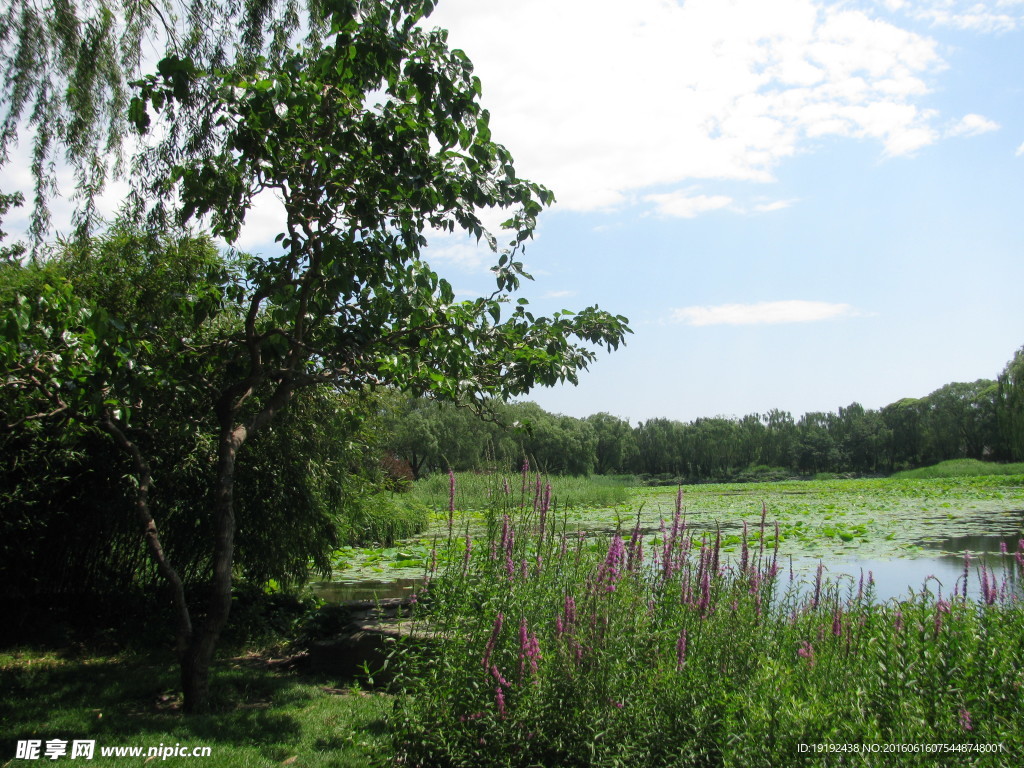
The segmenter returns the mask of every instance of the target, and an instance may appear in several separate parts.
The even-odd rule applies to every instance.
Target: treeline
[[[631,474],[687,482],[745,479],[824,473],[884,474],[957,458],[1009,461],[1024,461],[1024,346],[995,380],[948,384],[924,397],[902,399],[875,411],[855,402],[834,412],[809,412],[795,419],[789,412],[777,410],[735,418],[713,417],[686,422],[657,418],[634,424],[605,412],[581,419],[547,412],[532,402],[494,405],[491,421],[481,420],[473,412],[427,399],[394,395],[388,410],[386,447],[418,477],[435,471],[484,469],[499,464],[514,468],[526,457],[541,471],[564,474]]]

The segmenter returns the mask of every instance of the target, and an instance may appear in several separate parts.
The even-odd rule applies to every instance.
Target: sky
[[[601,354],[577,385],[535,390],[528,397],[548,410],[579,417],[605,411],[635,423],[659,416],[680,420],[785,410],[795,415],[857,403],[875,409],[905,397],[921,397],[950,382],[996,377],[1024,340],[1024,0],[895,0],[820,2],[789,0],[441,0],[427,23],[449,29],[449,44],[467,52],[481,80],[494,138],[512,151],[519,175],[552,188],[558,202],[544,213],[522,260],[536,279],[523,290],[536,314],[594,305],[629,318],[633,332],[623,349]],[[492,254],[461,237],[430,233],[426,259],[466,298],[493,291]],[[237,243],[248,251],[271,253],[278,228],[272,200]]]

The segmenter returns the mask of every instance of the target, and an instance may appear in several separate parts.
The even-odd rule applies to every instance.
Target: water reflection
[[[422,578],[401,578],[396,580],[386,581],[316,582],[312,582],[309,586],[314,595],[329,603],[336,603],[356,601],[372,601],[393,598],[401,598],[410,596],[417,587],[423,584]]]
[[[884,602],[894,598],[901,599],[920,592],[927,582],[927,589],[937,597],[940,588],[943,597],[948,598],[956,591],[963,595],[964,555],[933,556],[882,560],[844,560],[825,564],[825,575],[833,581],[839,583],[844,596],[849,589],[856,594],[862,573],[866,581],[869,572],[874,580],[876,602]],[[971,555],[967,584],[967,595],[975,600],[980,598],[980,570],[983,565],[995,578],[1000,590],[1005,585],[1008,594],[1020,593],[1021,585],[1016,561],[1010,556],[989,553]],[[817,561],[804,560],[798,563],[794,561],[795,567],[804,578],[817,567]]]

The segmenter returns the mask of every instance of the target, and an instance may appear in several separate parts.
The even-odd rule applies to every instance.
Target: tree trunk
[[[222,427],[218,448],[217,481],[215,497],[215,538],[212,564],[213,572],[204,620],[195,631],[181,659],[181,677],[184,699],[183,709],[187,713],[206,712],[209,708],[209,670],[217,643],[230,615],[235,521],[233,503],[234,478],[237,452],[247,435],[245,427]]]
[[[152,477],[150,467],[138,445],[128,438],[123,424],[110,413],[106,413],[98,425],[113,439],[115,443],[131,457],[136,481],[135,503],[136,511],[143,528],[147,549],[160,574],[170,584],[176,619],[176,647],[179,657],[183,656],[192,638],[192,622],[184,591],[184,586],[179,574],[169,561],[162,547],[157,527],[149,506],[149,493],[152,486]]]

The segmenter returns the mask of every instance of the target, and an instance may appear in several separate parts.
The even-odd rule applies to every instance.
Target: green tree
[[[0,165],[5,165],[27,124],[35,199],[30,235],[37,246],[45,237],[49,224],[48,200],[58,194],[55,165],[59,151],[75,173],[78,223],[83,233],[99,223],[93,201],[111,175],[119,176],[131,168],[122,150],[130,129],[124,118],[132,95],[130,83],[140,76],[147,55],[186,57],[201,69],[216,69],[238,61],[254,62],[262,55],[277,63],[288,53],[289,42],[300,37],[317,45],[327,28],[327,2],[312,0],[300,4],[291,0],[66,0],[40,4],[31,0],[9,0],[0,11]],[[203,122],[204,99],[197,100],[181,122],[168,126],[169,145],[186,132],[200,145],[212,126]]]
[[[1024,347],[1022,347],[1006,365],[997,380],[997,398],[996,403],[999,434],[1005,457],[1013,461],[1024,461]]]
[[[140,374],[133,383],[121,380],[107,405],[113,412],[117,394],[131,391],[138,406],[120,418],[126,436],[138,446],[159,482],[149,489],[148,506],[160,526],[160,544],[186,586],[197,586],[209,579],[209,521],[199,511],[210,502],[206,469],[213,460],[208,393],[187,385],[182,372],[175,370],[174,339],[206,337],[240,320],[224,311],[210,324],[175,306],[174,293],[201,297],[224,278],[223,259],[207,238],[156,239],[116,227],[104,237],[53,249],[45,262],[0,264],[0,314],[17,307],[17,296],[32,307],[57,293],[111,319],[130,318],[132,341],[151,348],[131,356]],[[0,431],[3,458],[0,574],[12,593],[26,600],[88,599],[97,595],[128,595],[150,586],[156,574],[145,562],[145,549],[132,515],[133,495],[127,456],[89,429],[99,410],[81,399],[90,389],[67,379],[52,394],[58,401],[46,413],[62,408],[47,424],[34,419],[17,424],[17,415],[34,416],[33,406],[44,405],[16,383],[3,389],[0,422],[12,428]],[[262,433],[241,460],[237,513],[240,546],[236,562],[240,573],[253,582],[303,583],[314,570],[330,572],[329,555],[340,539],[358,529],[362,502],[377,476],[374,431],[361,415],[371,410],[353,397],[322,389],[304,391],[284,418]],[[47,329],[44,323],[24,328],[20,354],[5,371],[38,376],[47,369],[30,350],[71,353],[84,329],[74,328],[67,348],[38,336]],[[60,362],[48,369],[59,376],[71,371]],[[81,416],[77,424],[56,420],[61,417]],[[148,376],[144,369],[162,371],[159,379]]]
[[[487,113],[478,106],[480,85],[465,54],[448,49],[444,31],[423,32],[418,25],[433,7],[430,2],[389,2],[339,2],[330,7],[330,44],[222,69],[201,70],[185,57],[168,57],[142,85],[130,113],[141,131],[154,119],[179,123],[183,110],[214,93],[203,124],[211,130],[198,155],[188,135],[179,135],[160,185],[180,203],[182,221],[208,214],[214,234],[234,240],[259,191],[278,193],[287,214],[279,254],[242,263],[240,273],[227,276],[220,294],[190,301],[192,314],[215,319],[235,306],[241,320],[209,340],[184,336],[166,341],[178,353],[174,371],[153,371],[171,386],[195,387],[207,393],[215,463],[210,479],[211,581],[201,623],[193,624],[186,609],[178,619],[185,707],[192,712],[208,705],[208,669],[230,610],[236,527],[235,483],[240,449],[267,427],[303,389],[327,386],[345,392],[385,384],[471,403],[523,394],[535,386],[571,380],[596,357],[596,344],[616,348],[629,330],[625,319],[594,308],[535,317],[522,299],[509,312],[510,296],[527,276],[515,256],[532,234],[537,213],[553,199],[549,190],[518,178],[508,151],[491,140]],[[78,325],[91,329],[71,361],[99,423],[132,458],[141,508],[152,482],[152,468],[117,420],[134,400],[119,387],[133,379],[135,351],[146,346],[116,325],[68,302],[56,302],[35,321],[60,333]],[[455,302],[452,288],[422,260],[425,229],[463,230],[498,247],[479,221],[480,208],[508,209],[513,239],[494,267],[497,291],[473,301]],[[5,360],[17,364],[26,311],[7,324]],[[52,376],[37,383],[42,403],[57,397]],[[47,357],[58,368],[68,363],[59,353]],[[165,558],[164,576],[177,577]]]
[[[604,412],[586,417],[596,437],[595,471],[599,474],[609,474],[625,472],[632,462],[636,449],[633,437],[633,431],[628,422]]]

